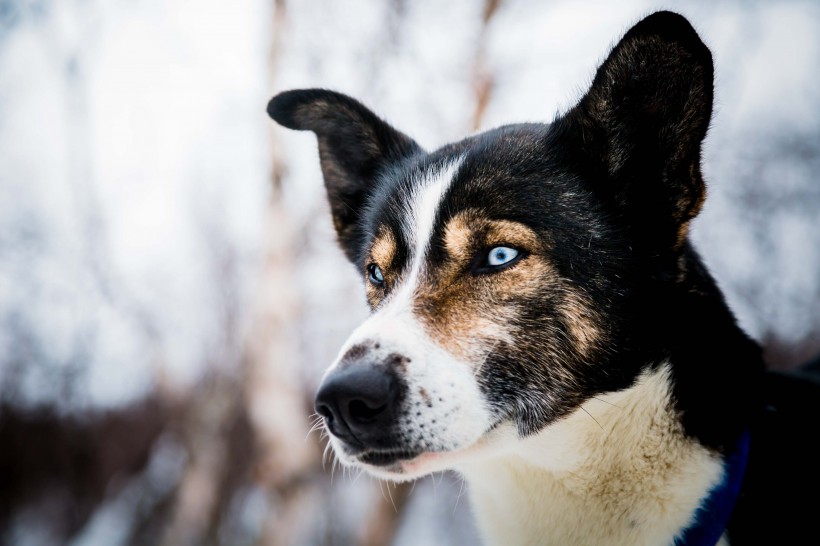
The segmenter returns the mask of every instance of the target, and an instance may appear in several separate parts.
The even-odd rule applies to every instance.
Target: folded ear
[[[379,175],[402,160],[422,151],[412,139],[393,128],[356,100],[343,94],[323,89],[288,90],[271,98],[267,108],[268,114],[281,125],[292,129],[313,131],[317,135],[321,167],[333,218],[340,244],[350,260],[356,263],[360,250],[362,233],[358,222],[364,205],[377,183]]]
[[[700,149],[711,118],[713,98],[713,64],[710,52],[685,17],[669,12],[658,12],[642,20],[626,33],[597,71],[590,89],[577,105],[557,123],[575,137],[575,146],[583,150],[583,162],[594,167],[597,187],[625,218],[640,244],[647,244],[652,253],[667,248],[678,248],[686,238],[688,222],[698,213],[705,195],[705,188],[700,169]]]

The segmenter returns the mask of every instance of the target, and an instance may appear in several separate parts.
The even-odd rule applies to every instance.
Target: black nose
[[[341,439],[353,444],[363,445],[373,443],[387,432],[397,401],[399,390],[399,384],[394,374],[384,368],[361,364],[356,364],[333,372],[327,376],[318,391],[315,401],[315,409],[325,420],[332,433]]]

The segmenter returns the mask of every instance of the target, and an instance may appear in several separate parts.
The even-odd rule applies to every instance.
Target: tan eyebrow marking
[[[381,226],[377,235],[371,248],[370,255],[373,261],[377,263],[382,269],[388,268],[393,261],[396,253],[396,240],[391,230],[385,226]]]
[[[507,244],[519,247],[532,253],[539,253],[543,248],[543,243],[532,229],[521,223],[505,220],[494,220],[483,217],[477,210],[467,210],[456,214],[450,219],[445,227],[444,241],[446,250],[455,260],[462,261],[470,257],[470,253],[475,251],[475,243],[479,243],[483,246]]]
[[[519,246],[531,252],[536,252],[540,250],[543,245],[535,232],[531,229],[523,224],[515,222],[503,220],[492,220],[488,222],[487,233],[487,240],[488,244],[511,244],[515,246]]]
[[[470,226],[470,212],[461,212],[456,215],[446,224],[444,237],[445,247],[449,254],[458,260],[462,260],[468,257],[466,254],[469,250],[473,231]]]

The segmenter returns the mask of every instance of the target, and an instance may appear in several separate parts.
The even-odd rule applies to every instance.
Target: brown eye
[[[372,263],[367,266],[368,278],[371,284],[378,287],[382,287],[384,284],[384,277],[379,265]]]

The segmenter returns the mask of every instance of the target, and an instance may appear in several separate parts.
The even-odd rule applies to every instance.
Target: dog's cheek
[[[477,379],[497,421],[511,421],[516,427],[520,436],[524,437],[539,431],[555,420],[566,414],[583,399],[575,387],[572,375],[562,364],[556,364],[558,356],[550,351],[533,352],[531,348],[505,347],[489,356]]]
[[[497,345],[485,358],[477,377],[486,398],[498,418],[513,420],[522,436],[532,434],[578,406],[589,394],[586,387],[590,374],[601,370],[590,370],[589,366],[600,349],[603,336],[599,323],[600,319],[580,292],[573,290],[562,282],[554,286],[518,300],[517,307],[519,311],[507,324],[508,339]]]
[[[516,315],[515,307],[508,302],[500,301],[480,290],[476,290],[469,282],[456,281],[449,284],[448,289],[426,294],[417,300],[416,311],[424,325],[425,329],[436,344],[470,368],[475,369],[480,366],[482,360],[498,343],[511,340],[509,325]]]
[[[601,337],[598,317],[585,294],[560,276],[544,256],[531,255],[512,268],[491,275],[465,276],[440,270],[438,278],[422,287],[417,294],[414,310],[432,339],[457,361],[468,367],[481,393],[482,403],[490,408],[492,422],[511,417],[522,434],[530,434],[566,412],[583,398],[582,380],[583,362],[596,351]]]
[[[516,329],[527,333],[528,340],[539,341],[541,346],[560,348],[561,361],[591,357],[604,338],[600,315],[592,304],[590,296],[570,280],[561,275],[547,256],[531,255],[519,266],[512,269],[505,275],[500,275],[493,290],[502,300],[514,302],[520,311],[518,317],[523,326]]]

